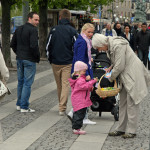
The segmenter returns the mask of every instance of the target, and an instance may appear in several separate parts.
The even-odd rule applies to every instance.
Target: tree
[[[39,4],[39,15],[40,19],[39,26],[39,48],[42,59],[43,58],[46,56],[45,51],[47,39],[47,14],[48,6],[47,8],[48,4],[48,0],[44,0],[44,3],[40,1]]]
[[[10,8],[11,10],[12,1],[10,0],[1,0],[2,12],[2,53],[3,53],[6,64],[8,67],[12,67],[11,59],[10,48]]]
[[[18,3],[19,5],[20,1],[21,0],[14,1],[16,0],[0,0],[2,8],[2,53],[3,53],[6,64],[8,67],[12,67],[11,57],[10,46],[10,15],[11,17],[10,12],[12,5],[15,5],[13,4]]]
[[[62,9],[63,8],[79,10],[87,10],[88,6],[89,7],[91,8],[91,12],[96,12],[96,7],[99,5],[105,5],[113,1],[113,0],[70,0],[28,0],[32,9],[38,11],[39,13],[40,18],[39,29],[39,46],[41,54],[41,57],[45,57],[45,51],[47,35],[47,12],[48,8]],[[11,59],[10,46],[10,10],[14,7],[19,7],[19,9],[22,5],[22,0],[0,0],[2,8],[2,50],[4,57],[5,60],[8,67],[12,67]]]

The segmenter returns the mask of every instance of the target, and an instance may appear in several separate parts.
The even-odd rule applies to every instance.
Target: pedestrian
[[[124,27],[124,31],[125,31],[123,35],[123,36],[129,43],[129,44],[134,51],[134,41],[132,33],[130,32],[131,28],[129,24],[126,24]]]
[[[142,24],[141,31],[138,32],[135,40],[135,48],[134,48],[136,53],[138,54],[139,59],[143,62],[145,66],[147,66],[148,56],[149,49],[150,43],[150,34],[148,30],[147,29],[147,23],[145,22],[143,23]]]
[[[7,80],[8,82],[9,76],[9,71],[5,63],[5,61],[3,55],[1,51],[1,48],[0,51],[0,81],[1,81],[6,85]],[[5,95],[5,94],[2,96],[0,96],[0,101]],[[1,86],[1,85],[0,84],[0,86]]]
[[[136,24],[134,24],[133,28],[132,26],[132,31],[131,32],[133,36],[134,42],[135,45],[135,41],[138,31],[139,33],[138,29],[138,25]],[[133,50],[134,50],[134,49],[133,48]]]
[[[29,12],[27,19],[28,17],[27,23],[17,28],[12,38],[11,45],[12,48],[15,54],[16,54],[17,66],[18,85],[17,90],[17,101],[16,106],[17,104],[17,110],[19,110],[22,112],[34,112],[36,111],[30,108],[29,107],[29,100],[31,92],[31,87],[34,81],[34,79],[36,71],[36,63],[39,63],[40,59],[40,56],[38,44],[38,35],[37,26],[39,23],[39,15],[35,12]]]
[[[141,31],[142,27],[142,23],[138,23],[138,27],[137,30],[140,31]]]
[[[93,73],[91,63],[92,58],[91,55],[91,50],[92,46],[91,39],[93,35],[94,31],[94,25],[90,23],[86,23],[86,25],[85,23],[81,30],[81,34],[78,37],[74,45],[74,55],[72,64],[72,68],[71,73],[75,72],[74,71],[74,65],[76,61],[81,61],[87,64],[88,68],[86,72],[86,80],[90,80],[93,79]],[[83,120],[83,124],[96,124],[96,122],[94,122],[88,119],[88,114],[87,112],[85,119]],[[68,113],[67,117],[71,119],[73,115],[73,110],[72,110]],[[88,109],[87,110],[88,112]]]
[[[117,34],[115,30],[111,28],[111,23],[107,23],[106,28],[103,29],[101,34],[102,34],[106,36],[117,36]]]
[[[91,58],[92,60],[91,54],[91,50],[92,46],[91,39],[93,35],[94,31],[95,28],[93,24],[89,23],[86,23],[82,28],[81,33],[78,37],[76,41],[75,40],[74,49],[74,54],[73,58],[72,67],[71,73],[75,72],[74,71],[74,65],[76,61],[82,61],[87,64],[88,68],[88,70],[86,72],[86,77],[88,81],[89,78],[89,80],[93,78],[93,74],[91,66]]]
[[[70,84],[71,88],[71,100],[73,108],[73,114],[72,125],[73,133],[76,134],[85,134],[86,132],[82,130],[81,129],[81,128],[83,124],[83,119],[84,119],[86,114],[87,108],[88,107],[92,105],[92,103],[90,99],[90,91],[92,90],[93,86],[93,84],[97,82],[99,80],[95,78],[87,82],[86,79],[86,71],[88,68],[87,64],[81,61],[76,61],[74,65],[74,73],[72,74],[72,78],[69,79]]]
[[[73,45],[78,35],[77,31],[72,27],[70,23],[71,19],[71,15],[70,11],[66,9],[62,9],[59,13],[59,25],[56,26],[51,29],[48,39],[47,46],[46,45],[47,56],[49,61],[52,66],[53,71],[55,79],[57,86],[58,97],[59,103],[59,115],[63,116],[64,115],[66,114],[67,103],[68,99],[69,89],[69,83],[68,78],[69,78],[71,74],[71,70],[73,57]]]
[[[123,138],[134,138],[136,135],[137,124],[138,120],[139,106],[140,103],[148,93],[148,87],[150,84],[150,76],[149,72],[145,67],[138,57],[135,54],[129,45],[129,43],[122,37],[107,37],[101,34],[96,34],[93,36],[92,43],[93,47],[99,51],[101,50],[106,51],[111,61],[111,66],[107,71],[108,73],[111,69],[111,76],[109,79],[111,82],[117,78],[118,78],[120,85],[121,90],[120,91],[119,112],[119,124],[115,131],[109,133],[109,136],[118,136],[122,135]]]
[[[114,27],[115,32],[116,30],[117,36],[123,36],[123,33],[121,28],[121,24],[120,23],[116,23]]]

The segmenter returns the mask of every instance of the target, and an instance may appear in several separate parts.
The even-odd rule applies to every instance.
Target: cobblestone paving
[[[36,141],[27,149],[25,150],[68,150],[71,146],[78,136],[79,135],[72,134],[72,128],[70,120],[65,116],[66,117],[64,117],[48,130]],[[93,118],[95,115],[95,113],[89,113],[89,118]],[[85,126],[85,124],[83,127],[84,130]]]
[[[38,80],[34,81],[34,83],[32,87],[32,91],[37,89],[38,88],[39,88],[54,81],[54,80],[53,76],[48,76],[50,75],[46,76],[45,76],[41,78]],[[5,99],[1,100],[0,103],[0,107],[3,105],[7,104],[8,102],[12,102],[11,101],[16,99],[17,97],[17,89],[16,88],[12,90],[11,89],[11,93],[12,93],[10,97],[10,95],[6,95]]]
[[[36,111],[36,113],[30,113],[26,114],[16,111],[12,114],[8,115],[8,116],[1,120],[1,124],[3,136],[3,139],[4,141],[19,130],[27,125],[42,115],[42,114],[47,112],[48,111],[58,103],[58,100],[56,94],[56,90],[53,91],[43,97],[40,98],[34,101],[30,104],[31,108],[34,108]],[[32,88],[32,91],[45,85],[54,81],[54,77],[52,76],[47,76],[35,81]],[[6,96],[1,102],[0,100],[0,107],[5,104],[6,104],[11,101],[16,99],[17,95],[17,92],[16,87],[12,92],[11,96],[7,95]],[[37,68],[38,72],[43,71],[50,69],[50,64],[49,66],[47,65],[48,63],[44,61],[44,62],[39,63]],[[16,81],[17,79],[16,71],[11,71],[10,74],[10,78],[8,82],[9,83]]]
[[[15,111],[14,113],[9,115],[0,121],[1,121],[2,131],[3,135],[3,139],[4,141],[21,129],[39,117],[43,114],[47,112],[58,103],[57,94],[56,90],[55,90],[38,99],[34,100],[31,104],[31,108],[32,108],[36,109],[36,113],[23,114],[19,112]],[[149,150],[149,136],[150,120],[149,116],[150,112],[150,94],[141,104],[140,106],[141,110],[139,120],[138,130],[137,133],[137,137],[133,139],[123,139],[120,137],[107,137],[107,138],[103,146],[102,150]],[[70,122],[66,116],[65,116],[50,128],[40,137],[32,144],[25,150],[69,150],[69,149],[78,136],[73,134],[72,133],[71,123]],[[54,78],[52,74],[51,76],[47,76],[43,77],[40,79],[35,81],[33,85],[32,90],[34,90],[38,88],[54,81]],[[51,67],[48,62],[44,61],[41,61],[37,66],[37,73],[50,69]],[[0,101],[0,107],[5,104],[15,99],[17,94],[15,89],[14,89],[11,96],[6,96],[4,100]],[[17,79],[16,71],[11,71],[10,73],[11,78],[9,79],[9,83],[16,81]],[[89,113],[89,117],[90,119],[94,117],[96,113]],[[112,128],[113,131],[114,129],[117,124],[117,121]],[[150,88],[149,91],[150,93]],[[84,125],[83,128],[85,127]]]
[[[40,87],[45,85],[46,84],[50,83],[54,81],[54,79],[53,75],[49,76],[50,75],[40,78],[40,80],[38,80],[34,81],[34,83],[32,87],[32,91]],[[17,88],[16,90],[17,86],[16,88],[10,91],[12,92],[11,96],[7,95],[6,95],[4,99],[0,101],[0,106],[4,105],[9,102],[15,99],[16,99],[17,95]],[[38,73],[46,70],[50,70],[51,68],[50,64],[46,61],[42,61],[38,64],[37,65],[37,69],[36,73]],[[10,77],[8,81],[8,83],[10,83],[16,81],[17,81],[17,72],[15,71],[10,71]]]
[[[149,150],[150,131],[150,95],[146,97],[144,101],[141,102],[140,107],[140,112],[138,126],[137,133],[137,137],[133,139],[124,139],[120,137],[110,137],[108,136],[103,146],[102,150]],[[112,132],[117,125],[117,121],[112,128],[111,130]],[[150,93],[150,88],[149,91]]]
[[[43,114],[47,112],[58,103],[58,99],[56,97],[56,90],[41,98],[36,100],[31,103],[31,108],[34,108],[36,111],[36,113],[26,113],[28,114],[21,113],[17,111],[1,120],[1,124],[3,136],[3,140],[5,141],[7,139],[19,130],[21,129],[39,117]]]

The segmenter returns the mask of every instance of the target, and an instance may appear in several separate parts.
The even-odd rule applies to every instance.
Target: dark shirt
[[[115,30],[117,34],[117,36],[123,36],[123,33],[120,27],[120,29],[115,28]]]
[[[150,35],[149,31],[143,32],[141,29],[141,31],[137,33],[137,34],[135,42],[135,46],[134,50],[138,50],[139,49],[143,51],[148,51],[150,43]]]
[[[131,48],[134,50],[134,39],[132,34],[131,33],[127,33],[130,34],[130,38],[129,40],[126,36],[126,34],[123,34],[123,36],[129,43]]]
[[[70,21],[66,19],[62,19],[59,21],[59,25],[56,26],[51,29],[47,42],[47,44],[46,49],[49,62],[58,65],[65,65],[72,64],[73,56],[73,46],[76,39],[78,35],[77,31],[70,25]]]
[[[38,32],[36,27],[30,23],[27,23],[17,28],[12,38],[10,48],[11,46],[13,50],[16,54],[16,59],[27,60],[34,62],[39,62],[40,60],[40,56],[38,44]]]

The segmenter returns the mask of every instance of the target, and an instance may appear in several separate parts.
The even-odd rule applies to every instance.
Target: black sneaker
[[[120,136],[125,134],[125,132],[119,131],[113,131],[115,132],[111,132],[107,135],[112,136]]]

